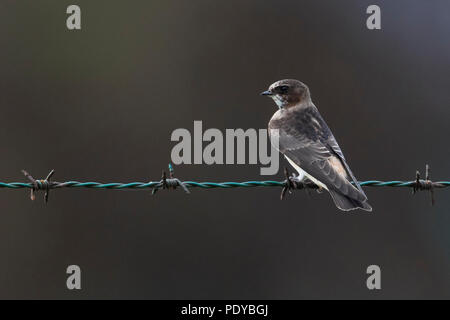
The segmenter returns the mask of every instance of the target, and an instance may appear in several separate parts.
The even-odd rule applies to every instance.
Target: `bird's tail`
[[[340,210],[347,211],[358,209],[358,208],[367,211],[372,211],[372,207],[367,203],[367,200],[363,201],[353,199],[338,192],[333,190],[329,190],[329,192],[335,204]]]

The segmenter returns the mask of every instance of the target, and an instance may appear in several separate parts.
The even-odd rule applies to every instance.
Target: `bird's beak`
[[[260,93],[260,95],[265,96],[271,96],[272,94],[272,92],[268,90],[266,91],[264,91]]]

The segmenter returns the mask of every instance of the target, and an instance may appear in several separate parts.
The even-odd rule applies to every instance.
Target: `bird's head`
[[[287,108],[300,104],[304,102],[309,102],[310,98],[309,88],[303,83],[297,80],[291,79],[284,79],[286,80],[281,80],[274,83],[265,91],[260,94],[271,97],[275,102],[280,109]]]

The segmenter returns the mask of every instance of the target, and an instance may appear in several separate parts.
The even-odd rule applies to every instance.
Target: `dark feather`
[[[329,128],[314,105],[311,104],[307,106],[298,106],[284,110],[279,111],[279,116],[272,119],[269,123],[269,131],[273,136],[278,129],[279,139],[279,150],[286,156],[310,175],[326,185],[329,190],[344,196],[352,201],[356,201],[355,206],[363,203],[368,199],[355,178],[346,162],[344,155]],[[347,177],[342,175],[330,164],[329,159],[333,157],[337,157],[341,163],[347,174]],[[351,185],[352,180],[355,186]]]

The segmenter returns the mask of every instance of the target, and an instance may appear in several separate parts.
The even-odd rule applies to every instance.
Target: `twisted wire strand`
[[[264,187],[282,187],[280,198],[283,199],[287,191],[294,189],[316,189],[320,188],[316,184],[309,180],[302,182],[297,181],[295,175],[290,175],[286,167],[284,171],[285,177],[285,181],[274,181],[270,180],[262,181],[250,181],[236,182],[232,181],[224,182],[210,182],[182,181],[175,177],[173,167],[169,163],[169,175],[164,170],[160,181],[140,182],[130,182],[126,183],[118,182],[111,182],[107,183],[97,182],[87,182],[71,181],[61,182],[51,181],[51,178],[54,174],[54,170],[51,170],[45,179],[36,179],[23,169],[22,172],[29,181],[29,183],[17,182],[0,182],[0,188],[18,189],[29,188],[31,200],[35,200],[35,193],[40,190],[45,191],[44,200],[47,204],[51,189],[66,188],[112,189],[117,190],[133,189],[135,190],[152,189],[152,195],[161,189],[175,189],[180,186],[186,193],[190,193],[189,188],[201,188],[205,189],[222,188],[241,188]],[[426,175],[425,180],[420,178],[420,173],[416,170],[416,179],[412,181],[398,181],[400,180],[387,181],[371,180],[358,182],[361,186],[376,187],[408,187],[413,189],[413,193],[423,190],[428,190],[431,195],[431,201],[432,205],[435,203],[434,194],[434,188],[444,188],[450,186],[450,181],[444,181],[434,182],[430,180],[430,173],[429,166],[426,164]]]
[[[102,189],[111,189],[115,190],[130,189],[147,189],[162,188],[162,181],[138,182],[120,183],[122,182],[111,182],[109,183],[93,182],[65,181],[67,182],[50,182],[50,189],[65,188],[79,188]],[[181,183],[188,188],[201,188],[205,189],[222,188],[240,188],[263,187],[286,187],[286,181],[274,181],[268,180],[266,181],[254,181],[232,182],[210,182],[182,181]],[[360,181],[359,184],[366,187],[415,187],[417,183],[416,181],[401,181],[397,180],[389,181],[370,180],[366,181]],[[37,187],[33,183],[13,182],[8,183],[4,182],[0,182],[0,188],[20,189],[27,188],[32,189]],[[450,187],[450,181],[440,181],[438,182],[433,182],[433,188],[443,188]],[[306,184],[305,187],[310,188],[317,188],[313,185]],[[36,183],[41,183],[39,179]]]

